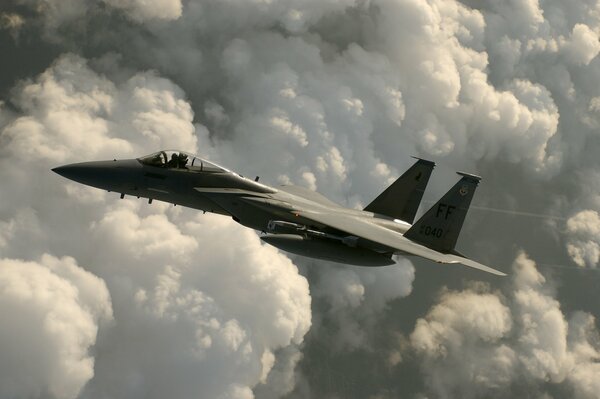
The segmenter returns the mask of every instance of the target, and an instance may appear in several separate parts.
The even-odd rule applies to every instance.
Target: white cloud
[[[38,262],[4,258],[0,260],[0,317],[2,321],[0,332],[0,397],[36,397],[48,395],[58,398],[76,398],[83,387],[94,375],[94,358],[90,349],[96,342],[99,325],[113,319],[110,295],[103,280],[79,267],[73,258],[58,258],[45,254]]]
[[[262,398],[278,398],[283,397],[293,391],[296,386],[296,367],[298,363],[302,358],[302,354],[298,346],[288,346],[278,352],[277,357],[273,359],[275,363],[271,369],[265,380],[261,380],[261,384],[254,390],[257,394],[256,396]],[[263,371],[266,369],[263,366]],[[272,356],[271,353],[268,357]]]
[[[141,259],[147,257],[158,257],[167,261],[172,261],[186,256],[186,261],[192,261],[188,257],[199,245],[195,238],[184,234],[173,224],[169,220],[166,214],[157,213],[141,218],[134,212],[140,209],[140,203],[133,201],[120,201],[118,205],[113,208],[106,209],[102,219],[91,224],[91,233],[101,242],[119,253],[130,254],[135,247],[134,257]]]
[[[5,143],[1,151],[7,154],[20,154],[22,159],[33,159],[44,162],[63,163],[74,160],[138,156],[166,147],[180,147],[195,151],[196,139],[192,122],[193,114],[180,89],[168,80],[161,78],[150,72],[136,74],[120,86],[91,70],[84,59],[71,54],[65,54],[34,81],[27,81],[21,84],[14,100],[24,115],[13,120],[2,132]]]
[[[115,8],[126,10],[127,15],[135,21],[140,22],[144,22],[150,20],[174,20],[180,17],[182,13],[182,4],[180,0],[128,0],[124,1],[110,0],[102,0],[107,4]]]
[[[576,397],[583,398],[594,398],[600,391],[600,362],[600,350],[598,346],[600,339],[596,325],[595,319],[589,314],[582,312],[576,312],[569,321],[569,345],[572,349],[574,357],[578,360],[569,374],[569,379],[574,387]]]
[[[20,44],[39,43],[39,56],[66,48],[90,58],[65,54],[43,73],[14,87],[0,105],[0,180],[10,190],[2,190],[0,205],[0,250],[9,257],[31,259],[44,253],[69,254],[108,282],[116,314],[115,328],[102,328],[96,348],[96,375],[87,385],[83,396],[146,396],[145,387],[162,383],[169,392],[156,391],[156,396],[196,396],[199,383],[214,389],[214,396],[249,396],[253,390],[277,398],[293,389],[298,372],[299,346],[311,320],[305,282],[285,259],[221,218],[197,221],[191,212],[158,204],[142,205],[67,183],[47,171],[58,164],[91,159],[138,156],[167,146],[195,151],[244,174],[261,175],[261,181],[301,184],[351,206],[365,204],[412,163],[408,154],[434,158],[439,164],[436,176],[453,169],[481,172],[486,179],[476,200],[556,210],[569,215],[588,209],[567,222],[567,231],[544,225],[525,238],[530,221],[517,220],[506,235],[508,219],[484,224],[495,233],[464,243],[472,248],[493,248],[490,257],[517,241],[528,251],[558,257],[564,247],[548,245],[548,237],[564,241],[572,258],[581,265],[596,267],[600,251],[594,228],[598,187],[577,177],[597,170],[598,37],[600,17],[595,1],[572,2],[523,0],[504,2],[380,0],[169,1],[8,0],[26,18],[17,23]],[[533,389],[543,379],[572,387],[575,396],[592,397],[598,389],[593,325],[589,315],[565,319],[555,297],[529,266],[519,271],[522,281],[502,294],[481,288],[443,294],[443,302],[419,323],[423,348],[416,360],[433,362],[431,379],[457,397],[470,388],[487,397],[524,375],[533,380]],[[415,271],[403,261],[399,266],[372,270],[305,267],[320,306],[315,308],[315,347],[332,337],[338,351],[373,349],[373,360],[389,361],[374,354],[388,343],[377,331],[399,315],[387,309],[410,292]],[[18,77],[43,68],[37,56],[15,66],[2,64]],[[561,307],[578,308],[572,280],[565,278]],[[309,347],[302,368],[319,370],[322,365]],[[300,392],[323,397],[319,380],[311,379]],[[429,299],[437,279],[420,284],[419,295]],[[431,347],[444,348],[450,355],[442,360],[429,355]],[[462,350],[477,368],[470,369],[455,359]],[[398,383],[389,381],[379,396],[393,396]],[[464,307],[481,299],[488,314]],[[431,192],[441,192],[441,182],[433,177]],[[459,375],[454,380],[439,370],[443,366]],[[548,336],[540,326],[552,326],[558,333]],[[367,369],[359,378],[378,382]],[[223,245],[238,236],[240,248]],[[165,382],[165,369],[178,371]],[[480,317],[460,324],[469,314]],[[279,276],[266,263],[285,272]],[[298,257],[297,264],[313,265]],[[55,45],[44,47],[49,36]],[[477,227],[477,215],[468,224]]]
[[[320,317],[327,317],[336,323],[335,332],[335,349],[340,350],[346,349],[369,348],[369,342],[368,337],[377,319],[386,309],[391,301],[408,296],[411,292],[415,272],[412,263],[405,259],[399,259],[397,264],[386,267],[374,268],[348,267],[340,268],[331,264],[321,270],[313,292],[314,297],[322,300],[329,306],[326,314]]]
[[[421,360],[421,366],[430,383],[429,390],[438,397],[479,397],[483,395],[497,394],[524,379],[529,384],[543,385],[546,381],[557,384],[564,383],[573,389],[577,398],[589,398],[598,375],[597,359],[600,355],[600,348],[593,316],[583,312],[576,313],[567,321],[552,291],[548,286],[545,279],[537,270],[534,262],[521,253],[513,265],[514,272],[512,285],[505,296],[497,292],[490,292],[488,287],[482,286],[460,292],[450,291],[442,293],[439,301],[424,318],[418,320],[410,338],[411,346]]]
[[[576,24],[573,28],[570,40],[565,44],[564,48],[569,61],[573,62],[577,64],[587,65],[597,56],[600,51],[600,41],[597,33],[593,31],[590,27],[584,24]]]
[[[262,244],[254,232],[246,230],[225,217],[214,216],[197,217],[198,213],[160,203],[147,205],[84,189],[60,179],[48,170],[60,163],[91,159],[136,156],[167,146],[179,146],[195,151],[196,139],[192,110],[179,87],[151,72],[137,73],[117,84],[93,71],[82,58],[65,54],[35,80],[22,83],[13,93],[19,113],[10,116],[2,131],[2,180],[13,188],[0,205],[0,248],[17,256],[44,251],[66,253],[85,260],[86,267],[105,280],[111,295],[115,322],[99,326],[98,320],[107,317],[98,302],[109,297],[103,282],[95,286],[73,270],[76,266],[59,268],[55,263],[76,264],[69,258],[59,261],[47,256],[40,262],[53,270],[48,291],[58,291],[47,295],[48,302],[35,298],[35,303],[57,320],[58,332],[40,330],[43,339],[25,333],[8,335],[0,348],[10,348],[10,341],[18,341],[18,348],[45,343],[49,359],[60,363],[59,355],[65,351],[62,364],[32,363],[28,357],[16,371],[32,378],[5,385],[10,395],[76,397],[85,384],[81,397],[148,397],[148,391],[155,397],[191,397],[202,391],[211,397],[248,397],[258,383],[274,392],[287,392],[294,387],[294,368],[299,358],[289,353],[300,345],[311,324],[310,298],[307,281],[284,255]],[[52,307],[65,295],[65,306]],[[89,346],[94,345],[95,359],[88,355]],[[33,267],[25,263],[22,273]],[[13,301],[27,303],[21,296]],[[101,340],[96,342],[99,327]],[[273,367],[279,371],[271,376]]]
[[[422,359],[422,369],[429,382],[430,391],[441,397],[477,397],[486,392],[505,387],[513,378],[516,359],[514,350],[502,342],[502,338],[511,331],[513,322],[509,308],[503,304],[500,298],[493,294],[468,290],[461,292],[447,292],[442,295],[439,303],[432,308],[424,319],[419,319],[410,337],[411,346]]]
[[[285,358],[288,348],[300,345],[311,324],[310,299],[307,282],[288,259],[271,247],[264,246],[255,234],[220,216],[207,215],[190,218],[190,212],[158,212],[145,217],[137,216],[140,210],[135,201],[107,213],[107,219],[92,227],[96,241],[113,250],[106,260],[118,263],[104,273],[119,275],[115,288],[119,293],[119,301],[115,300],[115,308],[126,312],[126,317],[116,319],[116,324],[112,332],[118,338],[99,348],[111,354],[98,361],[100,370],[86,393],[92,397],[99,395],[140,396],[163,397],[168,393],[177,397],[187,397],[201,391],[209,397],[247,395],[261,381],[280,390],[290,390],[290,375],[297,360],[276,367],[279,372],[271,376],[270,371],[280,360],[272,355],[281,349]],[[142,385],[131,385],[127,382],[136,375],[144,381]],[[143,354],[137,340],[143,336]],[[131,227],[121,233],[123,222]],[[166,368],[172,370],[168,377],[163,374]],[[117,384],[110,386],[106,382],[116,380]],[[156,247],[160,241],[168,247]],[[146,356],[155,360],[147,363]],[[229,239],[236,236],[234,245]]]
[[[566,232],[568,236],[567,250],[574,262],[581,267],[597,267],[600,257],[600,244],[599,240],[600,234],[600,217],[596,211],[590,210],[584,210],[576,214],[567,220],[566,227]]]
[[[572,361],[567,344],[568,325],[562,312],[558,301],[552,297],[545,285],[546,280],[536,269],[534,262],[527,258],[525,254],[521,253],[514,263],[513,269],[515,270],[513,300],[515,322],[519,327],[516,349],[522,366],[526,371],[528,376],[540,380],[549,380],[553,382],[562,382],[570,369]]]

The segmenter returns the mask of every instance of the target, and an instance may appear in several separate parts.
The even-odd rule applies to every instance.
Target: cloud
[[[500,341],[512,328],[512,318],[509,310],[496,295],[471,291],[463,292],[447,292],[442,295],[439,303],[432,308],[424,319],[419,319],[410,337],[411,346],[422,359],[423,372],[428,377],[430,389],[437,397],[477,397],[486,392],[492,392],[503,387],[514,377],[515,351]]]
[[[201,217],[195,212],[159,203],[145,205],[72,184],[52,175],[49,168],[65,162],[139,155],[171,144],[194,149],[197,141],[191,108],[177,85],[151,72],[134,73],[118,83],[94,71],[84,59],[67,53],[34,80],[23,82],[12,93],[17,112],[9,115],[2,131],[2,180],[13,187],[0,208],[0,249],[17,257],[40,252],[67,253],[85,261],[88,272],[78,269],[80,274],[100,276],[107,283],[93,285],[78,274],[61,270],[51,256],[42,257],[42,265],[49,264],[54,273],[79,289],[63,292],[75,304],[46,310],[62,324],[76,323],[65,339],[57,333],[46,339],[48,354],[66,352],[64,364],[39,370],[29,361],[16,371],[32,376],[27,382],[16,378],[8,394],[37,397],[49,394],[59,397],[136,397],[193,396],[202,391],[209,397],[248,397],[257,384],[271,392],[289,392],[294,386],[294,367],[299,359],[297,349],[311,325],[309,285],[288,258],[262,243],[255,234],[218,215]],[[97,324],[103,311],[93,300],[112,298],[113,323]],[[20,344],[25,345],[38,338],[21,333]],[[9,348],[17,333],[7,336],[0,347]],[[46,306],[63,298],[56,292],[57,300],[36,300]],[[46,290],[63,290],[58,282]],[[91,344],[97,356],[87,355]],[[75,265],[71,257],[61,262]],[[20,296],[13,301],[26,303]],[[70,367],[82,369],[75,374]]]
[[[205,216],[190,218],[189,212],[165,215],[160,212],[141,218],[137,215],[140,210],[137,202],[126,203],[106,213],[106,218],[92,228],[96,241],[114,250],[109,259],[119,265],[109,271],[119,275],[120,283],[115,288],[120,294],[114,305],[128,316],[116,319],[116,326],[109,332],[114,338],[99,348],[108,355],[98,360],[98,374],[85,393],[91,397],[102,395],[136,397],[163,397],[168,394],[183,398],[201,391],[208,397],[246,397],[261,381],[276,392],[289,391],[294,378],[289,375],[298,359],[283,360],[292,348],[301,344],[311,324],[310,301],[307,282],[288,259],[272,248],[264,246],[256,235],[219,216]],[[115,237],[124,224],[131,226]],[[277,373],[269,374],[277,363]],[[230,240],[231,236],[237,237],[234,245]],[[167,375],[163,374],[166,368],[172,371]],[[132,379],[138,383],[130,385]]]
[[[568,219],[566,225],[569,236],[569,241],[567,245],[568,253],[576,264],[582,267],[597,267],[600,256],[600,244],[597,239],[600,235],[600,217],[596,211],[590,210],[586,210],[578,213]]]
[[[259,244],[255,236],[220,218],[197,219],[195,213],[155,202],[150,206],[61,180],[48,169],[66,162],[139,156],[164,147],[186,149],[269,183],[295,183],[318,191],[338,202],[360,209],[411,164],[410,154],[439,162],[426,197],[437,197],[448,185],[450,170],[468,170],[485,176],[476,199],[479,205],[573,216],[565,223],[495,216],[481,211],[471,212],[458,248],[487,263],[502,265],[515,245],[548,262],[560,262],[568,253],[577,264],[596,267],[599,252],[594,228],[599,190],[596,184],[599,71],[597,38],[600,21],[596,2],[524,1],[324,1],[302,0],[252,1],[101,1],[9,0],[1,20],[0,41],[16,37],[16,52],[2,66],[6,82],[28,75],[3,96],[0,105],[0,180],[8,188],[0,193],[0,252],[10,259],[38,259],[45,253],[71,256],[107,283],[115,315],[114,326],[100,325],[94,349],[95,373],[80,396],[147,397],[151,386],[157,396],[196,396],[201,384],[215,397],[393,396],[417,394],[424,381],[435,381],[434,389],[451,389],[449,395],[503,396],[508,392],[593,397],[597,384],[594,292],[578,295],[591,279],[562,268],[558,295],[527,265],[507,287],[496,289],[469,282],[465,291],[459,281],[485,277],[422,267],[419,261],[381,269],[346,268],[293,256],[293,265],[281,254]],[[390,351],[399,328],[407,337],[416,321],[414,350],[388,371]],[[314,295],[311,303],[306,284],[294,265],[308,278]],[[472,369],[458,360],[458,352],[471,359]],[[50,66],[44,64],[52,54],[60,54]]]
[[[512,79],[502,88],[495,87],[487,79],[488,55],[484,50],[484,33],[488,32],[484,15],[459,3],[433,1],[420,3],[406,2],[382,2],[382,14],[379,34],[393,63],[400,67],[400,73],[418,80],[417,90],[409,88],[403,90],[403,99],[409,106],[403,127],[419,126],[411,134],[422,151],[439,156],[456,156],[476,160],[502,159],[525,165],[533,172],[542,176],[556,173],[561,158],[548,147],[548,143],[557,134],[558,110],[547,88],[524,79]]]
[[[573,28],[572,34],[569,42],[565,46],[565,51],[568,59],[577,64],[587,65],[597,56],[600,51],[600,42],[597,33],[593,31],[590,27],[584,24],[576,24]]]
[[[59,42],[64,32],[63,27],[81,20],[105,7],[124,11],[125,15],[137,23],[141,23],[164,20],[175,20],[181,16],[183,7],[180,0],[154,0],[150,1],[138,0],[117,1],[113,0],[96,0],[92,1],[70,0],[63,1],[59,0],[17,0],[10,2],[22,7],[26,5],[43,25],[45,37],[50,41]],[[4,25],[11,29],[23,26],[22,16],[14,13],[10,14],[3,14]]]
[[[394,300],[406,297],[411,293],[415,271],[412,263],[405,259],[401,259],[393,266],[381,268],[341,268],[333,265],[321,271],[313,292],[315,299],[323,301],[326,305],[327,311],[322,313],[322,317],[335,323],[334,338],[334,350],[350,349],[369,348],[368,336],[372,333],[378,317],[385,311],[389,303]]]
[[[57,31],[64,25],[72,22],[80,18],[84,17],[88,9],[88,3],[78,0],[17,0],[10,2],[9,6],[26,6],[32,11],[40,17],[40,22],[43,23],[45,36],[48,40],[54,41],[58,40]]]
[[[150,1],[138,0],[119,1],[111,0],[103,0],[106,4],[119,9],[123,9],[130,18],[137,22],[143,22],[149,20],[174,20],[180,17],[182,13],[182,4],[180,0],[154,0]]]
[[[505,296],[498,292],[490,291],[488,286],[479,286],[463,291],[445,291],[424,318],[418,320],[410,338],[410,345],[421,361],[421,367],[429,382],[427,389],[437,397],[462,397],[497,396],[507,389],[519,389],[517,383],[535,384],[542,392],[546,382],[566,385],[575,392],[575,398],[591,398],[594,385],[591,375],[597,376],[600,349],[593,315],[576,311],[568,322],[547,281],[537,270],[534,262],[521,252],[513,265],[514,273],[512,283]]]
[[[140,152],[149,152],[168,144],[194,150],[196,146],[195,130],[192,123],[193,114],[180,89],[169,81],[149,72],[138,73],[118,87],[111,81],[93,71],[83,58],[70,54],[62,56],[34,81],[26,81],[21,84],[13,100],[24,115],[18,117],[5,127],[2,134],[6,143],[2,152],[60,163],[72,160],[105,158],[109,159],[115,156],[139,156]]]
[[[584,312],[576,312],[571,318],[569,322],[569,346],[572,347],[574,357],[580,360],[574,366],[573,370],[569,373],[569,378],[573,385],[575,390],[575,396],[583,398],[592,398],[599,392],[600,386],[597,378],[600,373],[600,363],[597,362],[600,358],[600,351],[598,350],[599,338],[594,317]]]
[[[112,111],[115,88],[111,82],[97,75],[86,67],[84,60],[78,57],[67,55],[57,61],[53,67],[40,76],[37,82],[24,82],[15,101],[22,110],[30,115],[19,117],[3,130],[3,136],[8,143],[3,150],[12,153],[19,153],[30,157],[46,159],[59,162],[67,159],[67,154],[78,153],[85,155],[95,155],[90,151],[102,151],[103,147],[110,151],[123,151],[126,146],[125,140],[110,137],[108,124],[100,115],[107,115]],[[64,142],[68,142],[71,148],[64,148]]]
[[[101,324],[105,325],[113,318],[110,295],[103,280],[83,269],[71,257],[59,258],[44,254],[38,261],[28,261],[4,258],[0,260],[0,304],[2,323],[0,330],[0,355],[3,360],[0,367],[0,397],[36,397],[48,395],[58,398],[76,398],[84,386],[94,375],[94,358],[91,349],[96,343],[98,331]]]
[[[261,379],[261,384],[255,388],[256,397],[265,398],[280,398],[292,392],[296,386],[296,368],[298,363],[302,358],[302,353],[298,347],[294,346],[289,346],[279,351],[276,357],[272,358],[275,362],[268,375],[263,375],[266,379]]]
[[[7,30],[11,35],[15,41],[18,40],[19,33],[25,22],[24,18],[20,15],[16,13],[4,12],[0,12],[0,29]]]
[[[221,31],[231,29],[236,30],[251,27],[259,28],[268,27],[277,24],[290,33],[295,34],[302,33],[318,22],[320,18],[329,14],[342,12],[347,8],[355,6],[355,2],[351,0],[336,0],[323,2],[316,0],[277,0],[266,2],[259,0],[246,1],[242,0],[229,0],[225,5],[215,0],[206,2],[199,7],[188,7],[192,13],[203,12],[209,14],[211,18],[205,21],[209,29]],[[225,21],[229,21],[229,26],[222,25]]]

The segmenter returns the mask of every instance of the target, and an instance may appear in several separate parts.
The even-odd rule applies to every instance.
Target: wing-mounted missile
[[[302,235],[309,234],[309,232],[313,233],[313,231],[309,230],[307,226],[291,222],[274,220],[270,220],[267,225],[267,229],[270,233],[281,234],[297,234]],[[314,233],[320,233],[315,231],[314,231]]]
[[[349,247],[356,247],[359,241],[359,237],[348,235],[343,236],[339,235],[330,234],[308,228],[308,226],[285,221],[272,220],[267,223],[267,231],[276,234],[285,234],[300,235],[305,237],[325,239],[338,241]]]
[[[352,235],[344,236],[331,234],[307,228],[308,226],[285,221],[271,220],[267,226],[268,231],[273,234],[261,237],[262,240],[282,250],[300,255],[342,263],[367,266],[381,266],[394,264],[390,253],[381,253],[357,246],[360,238]]]

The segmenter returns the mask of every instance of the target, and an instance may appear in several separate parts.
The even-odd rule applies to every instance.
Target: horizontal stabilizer
[[[470,259],[463,257],[455,255],[445,255],[445,257],[448,261],[444,263],[459,263],[464,265],[470,267],[483,271],[496,275],[501,276],[506,276],[506,274],[502,272],[482,264]]]

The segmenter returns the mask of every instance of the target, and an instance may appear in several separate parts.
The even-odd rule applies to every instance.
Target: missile
[[[281,234],[306,234],[311,232],[307,226],[285,221],[274,220],[270,220],[267,225],[267,229],[269,232]],[[319,231],[314,233],[320,233]]]

